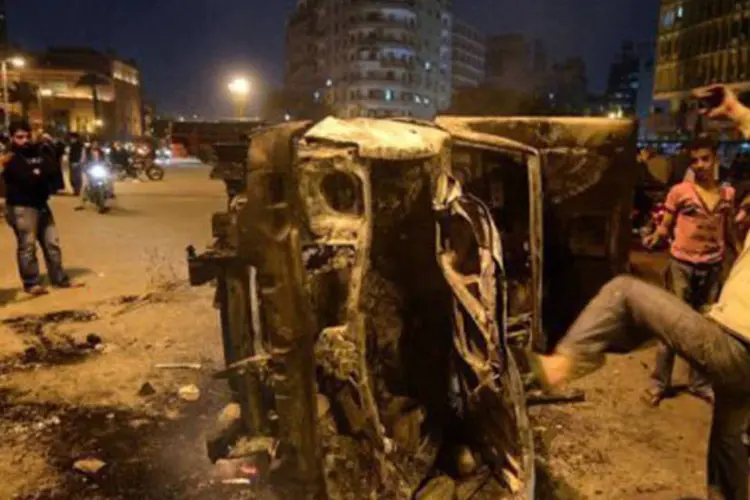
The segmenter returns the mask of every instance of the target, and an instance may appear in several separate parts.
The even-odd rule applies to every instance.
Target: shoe
[[[75,282],[68,280],[58,283],[54,283],[52,286],[56,288],[63,289],[81,288],[85,285],[82,283]]]
[[[79,205],[75,207],[74,208],[75,211],[80,211],[84,210],[84,206],[80,205]]]
[[[688,389],[688,393],[699,399],[700,399],[709,404],[714,404],[715,401],[715,397],[712,389]]]
[[[663,400],[665,399],[666,395],[666,391],[657,389],[650,388],[645,391],[641,397],[642,401],[648,406],[654,408],[658,407]]]
[[[25,287],[25,292],[30,295],[33,296],[40,296],[47,295],[49,292],[46,288],[40,285],[34,285],[34,286],[26,288]]]

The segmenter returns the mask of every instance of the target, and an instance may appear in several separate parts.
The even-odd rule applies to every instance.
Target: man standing
[[[46,133],[42,133],[40,137],[39,145],[41,153],[50,164],[51,168],[52,168],[50,180],[52,194],[56,193],[65,189],[61,159],[58,155],[58,151],[55,143],[51,136]]]
[[[34,296],[44,295],[48,292],[41,284],[39,265],[36,253],[37,241],[42,248],[50,280],[53,286],[64,288],[70,287],[71,283],[63,267],[61,251],[53,216],[48,203],[51,179],[54,174],[50,165],[41,154],[38,148],[30,143],[30,127],[26,122],[12,124],[10,128],[11,142],[10,157],[4,162],[2,176],[6,186],[6,217],[17,238],[17,256],[19,271],[25,291]]]
[[[673,235],[667,274],[668,289],[696,310],[717,300],[720,287],[727,240],[735,246],[733,223],[734,188],[720,187],[714,175],[719,166],[715,143],[707,138],[697,138],[689,147],[690,167],[695,180],[683,182],[673,187],[667,196],[665,206],[667,212],[660,226],[646,241],[646,246],[653,247]],[[674,350],[662,343],[657,354],[655,369],[652,375],[652,387],[646,391],[645,397],[648,404],[657,407],[669,390],[675,357]],[[712,403],[713,396],[709,383],[697,370],[691,368],[689,392],[702,399]]]
[[[750,234],[725,283],[718,302],[704,316],[667,291],[631,277],[618,277],[608,283],[588,304],[550,356],[530,354],[529,361],[539,381],[552,387],[593,372],[604,364],[606,351],[626,352],[634,350],[651,338],[656,337],[680,354],[691,365],[709,376],[716,394],[708,453],[708,499],[713,500],[748,500],[748,451],[742,441],[750,415]],[[731,119],[746,138],[750,138],[750,110],[741,104],[734,92],[722,86],[713,86],[695,92],[698,98],[718,98],[719,105],[707,112],[711,118],[725,117]]]
[[[85,161],[85,147],[80,139],[79,135],[75,133],[71,133],[69,137],[69,149],[68,153],[69,165],[69,180],[75,196],[80,196],[83,180],[83,164]]]

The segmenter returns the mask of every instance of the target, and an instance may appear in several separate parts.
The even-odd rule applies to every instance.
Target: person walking
[[[69,168],[69,180],[75,196],[80,196],[83,183],[83,167],[86,160],[86,149],[78,134],[72,132],[69,136],[69,148],[68,152]]]
[[[708,375],[716,394],[708,448],[707,496],[711,500],[748,500],[748,450],[742,441],[750,416],[750,235],[748,235],[721,292],[718,302],[704,315],[668,291],[629,276],[620,276],[607,283],[581,313],[550,356],[528,353],[528,361],[538,380],[547,387],[555,387],[593,372],[604,365],[606,352],[632,352],[652,338],[657,338],[677,352],[693,367]],[[750,139],[750,112],[729,88],[717,85],[695,91],[696,98],[719,97],[721,104],[706,113],[712,118],[727,118],[733,121],[744,137]]]
[[[37,242],[41,246],[46,264],[51,284],[56,287],[63,288],[72,287],[71,282],[63,267],[61,247],[53,215],[48,203],[51,192],[50,185],[54,172],[50,164],[41,153],[38,146],[30,143],[31,127],[25,122],[11,123],[10,132],[11,138],[10,153],[3,163],[2,175],[6,188],[6,218],[17,239],[17,262],[24,290],[34,296],[47,294],[47,289],[42,286],[36,248]]]
[[[50,135],[46,133],[42,133],[40,137],[39,146],[41,153],[50,164],[51,170],[52,168],[50,181],[51,185],[51,192],[55,194],[65,189],[65,185],[62,167],[61,159],[58,155],[58,150],[54,141]]]
[[[646,247],[653,248],[673,235],[666,277],[667,286],[674,294],[697,310],[716,301],[720,289],[725,252],[727,244],[736,246],[734,223],[734,204],[735,190],[730,186],[720,186],[714,176],[719,164],[716,143],[705,137],[699,137],[689,146],[690,166],[695,181],[686,181],[676,185],[669,191],[665,203],[666,213],[661,224],[654,233],[646,239]],[[658,349],[651,387],[646,391],[644,398],[649,405],[657,407],[670,390],[675,353],[668,345],[661,343]],[[713,402],[713,394],[706,378],[698,370],[690,369],[689,393],[709,402]]]

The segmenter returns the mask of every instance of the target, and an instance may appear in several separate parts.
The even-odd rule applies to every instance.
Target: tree
[[[23,120],[28,120],[30,107],[38,103],[39,95],[39,88],[35,85],[29,82],[24,81],[20,81],[12,84],[9,88],[9,101],[12,103],[19,103],[21,107],[21,116]]]
[[[96,120],[100,119],[99,101],[98,88],[99,86],[108,85],[110,82],[109,78],[99,73],[85,73],[77,82],[76,86],[81,87],[87,87],[91,88],[94,111],[94,116]]]

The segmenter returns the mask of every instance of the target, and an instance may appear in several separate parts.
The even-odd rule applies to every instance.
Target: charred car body
[[[227,368],[219,376],[228,378],[235,395],[208,441],[210,458],[250,456],[279,461],[286,486],[299,488],[300,498],[374,497],[465,498],[480,489],[495,488],[494,498],[534,498],[534,452],[516,351],[530,347],[548,348],[599,286],[627,265],[632,192],[635,182],[635,128],[632,122],[594,119],[520,119],[440,117],[434,122],[362,119],[283,124],[252,135],[246,162],[238,162],[238,148],[216,148],[229,161],[214,176],[226,178],[232,200],[226,213],[214,215],[214,246],[200,256],[189,248],[190,281],[197,286],[216,279]]]

